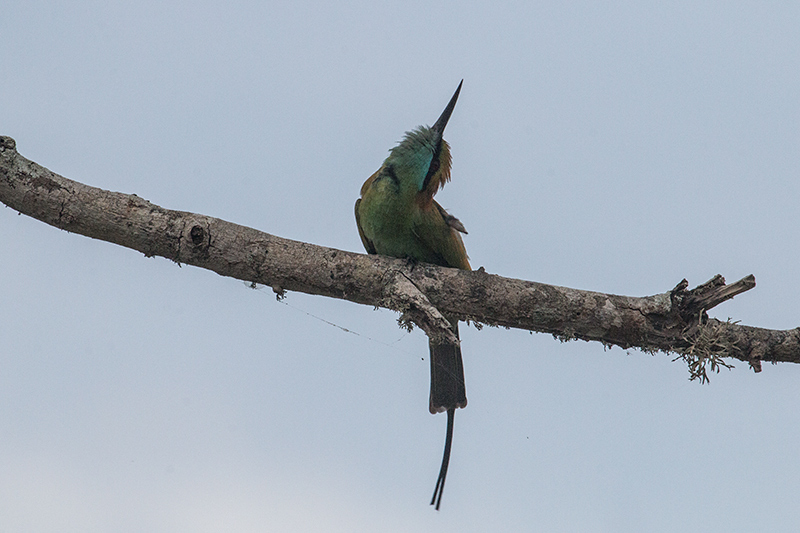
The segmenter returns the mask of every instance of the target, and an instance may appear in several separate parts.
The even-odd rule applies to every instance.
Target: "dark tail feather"
[[[449,464],[452,443],[455,409],[465,407],[467,403],[463,370],[463,364],[460,346],[456,344],[434,344],[430,343],[431,378],[430,401],[429,407],[431,413],[447,411],[447,432],[442,463],[431,503],[439,510]],[[458,339],[458,328],[456,320],[450,320],[454,333]]]
[[[436,344],[430,343],[431,382],[429,408],[433,414],[453,408],[464,408],[467,404],[464,377],[462,356],[460,346],[456,344]],[[458,339],[458,326],[456,320],[451,320],[454,334]]]
[[[453,432],[455,408],[450,408],[447,412],[447,431],[443,457],[438,478],[430,505],[435,505],[435,510],[439,510],[447,473],[448,469],[451,449]]]

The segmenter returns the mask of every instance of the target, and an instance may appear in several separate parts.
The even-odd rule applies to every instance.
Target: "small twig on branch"
[[[69,180],[19,155],[13,138],[0,137],[0,200],[13,209],[61,229],[132,248],[149,257],[158,255],[182,264],[193,265],[248,282],[269,285],[281,296],[288,290],[349,300],[361,304],[384,307],[404,313],[402,319],[414,322],[434,339],[452,335],[442,315],[475,322],[549,333],[561,339],[585,339],[625,348],[636,347],[646,351],[674,352],[689,363],[692,378],[707,379],[704,369],[719,370],[723,357],[744,360],[757,372],[761,361],[800,362],[800,330],[767,330],[708,318],[707,310],[756,286],[752,275],[728,286],[720,275],[690,291],[685,279],[669,292],[643,297],[631,297],[565,288],[489,274],[482,268],[471,272],[420,263],[410,270],[406,261],[380,256],[370,256],[289,240],[208,216],[165,209],[133,195],[106,191]]]
[[[673,297],[680,299],[682,308],[687,316],[691,316],[703,310],[708,310],[730,299],[739,294],[755,287],[756,283],[754,275],[749,275],[730,285],[726,285],[724,277],[718,274],[714,278],[690,291],[684,290],[689,284],[684,278],[672,292]]]

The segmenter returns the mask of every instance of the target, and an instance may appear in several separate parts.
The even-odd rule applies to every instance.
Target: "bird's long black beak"
[[[444,110],[431,129],[441,137],[452,113],[459,95],[463,82],[463,78],[457,88],[454,94]]]

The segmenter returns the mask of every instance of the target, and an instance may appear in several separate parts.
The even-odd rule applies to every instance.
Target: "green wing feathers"
[[[362,242],[368,254],[377,254],[377,252],[374,245],[365,235],[361,225],[359,207],[361,202],[360,198],[356,200],[355,207],[355,215],[357,226],[358,231]]]
[[[428,255],[433,258],[427,261],[443,266],[467,270],[471,270],[466,250],[459,232],[467,233],[460,221],[445,211],[435,200],[430,209],[419,209],[414,226],[414,235],[419,242],[420,247],[428,251]]]

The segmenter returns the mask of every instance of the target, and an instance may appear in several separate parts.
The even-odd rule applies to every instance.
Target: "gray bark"
[[[286,289],[342,299],[365,305],[384,307],[402,312],[401,322],[419,325],[432,339],[454,341],[445,314],[480,324],[503,326],[553,334],[562,340],[579,339],[647,351],[672,352],[688,363],[692,378],[707,379],[706,369],[717,370],[729,356],[747,362],[758,372],[761,361],[800,362],[800,330],[776,331],[709,319],[705,311],[755,286],[753,275],[727,286],[721,275],[690,291],[685,279],[668,292],[644,297],[630,297],[567,288],[489,274],[482,269],[470,272],[372,255],[366,255],[285,239],[244,226],[200,214],[165,209],[134,195],[107,191],[69,180],[19,155],[11,137],[0,137],[0,200],[13,209],[58,228],[138,250],[146,256],[161,256],[176,262],[206,268],[221,275],[272,287],[280,297]]]

